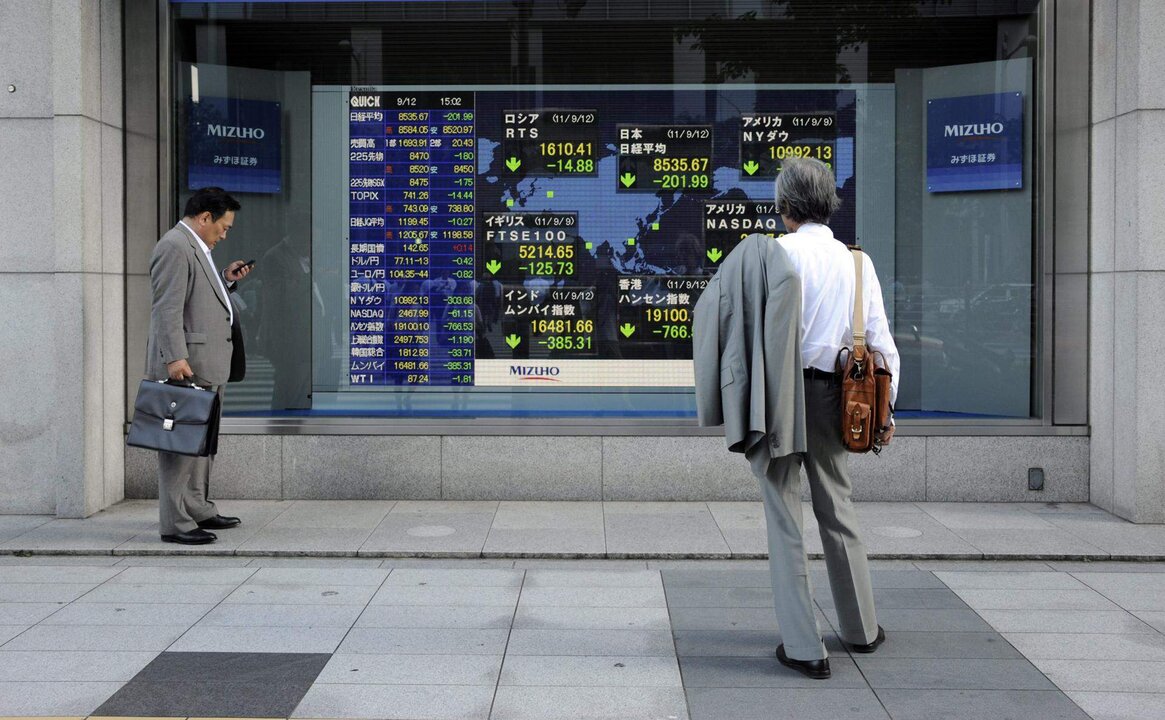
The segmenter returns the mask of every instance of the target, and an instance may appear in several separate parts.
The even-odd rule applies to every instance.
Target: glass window
[[[227,413],[455,417],[694,417],[690,311],[711,274],[744,236],[785,232],[773,203],[773,179],[787,157],[815,156],[833,167],[842,206],[830,223],[838,240],[862,245],[875,261],[902,363],[898,416],[1027,418],[1040,415],[1034,177],[1039,2],[836,1],[678,2],[497,2],[173,3],[176,208],[193,188],[214,183],[234,192],[244,205],[223,257],[258,260],[239,296],[249,363],[247,379],[227,396]]]

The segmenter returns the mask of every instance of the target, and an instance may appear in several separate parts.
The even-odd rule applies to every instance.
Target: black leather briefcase
[[[127,445],[191,456],[208,456],[217,452],[219,401],[218,392],[191,385],[181,385],[163,381],[144,380],[140,383],[135,403],[135,409],[127,440]]]

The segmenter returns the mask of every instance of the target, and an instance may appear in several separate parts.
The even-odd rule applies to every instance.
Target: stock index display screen
[[[741,239],[756,232],[776,237],[785,232],[773,201],[773,180],[788,157],[815,157],[833,167],[844,209],[832,222],[836,237],[853,240],[855,97],[848,90],[575,90],[531,92],[350,88],[347,93],[348,386],[496,387],[500,386],[691,387],[692,311],[709,278]]]

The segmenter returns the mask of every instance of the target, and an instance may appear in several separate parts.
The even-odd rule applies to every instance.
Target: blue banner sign
[[[1023,187],[1023,119],[1024,99],[1021,92],[999,93],[927,100],[927,187],[929,192],[943,192],[1018,189]]]
[[[188,102],[187,126],[188,188],[193,189],[209,186],[217,186],[229,191],[257,193],[281,193],[281,103],[231,98],[203,97],[199,102]]]

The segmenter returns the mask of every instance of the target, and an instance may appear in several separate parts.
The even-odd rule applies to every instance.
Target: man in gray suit
[[[240,365],[237,316],[229,297],[237,282],[248,275],[252,266],[237,259],[219,273],[210,251],[228,235],[241,204],[220,188],[203,188],[195,192],[186,203],[184,217],[156,244],[150,263],[152,302],[147,364],[147,374],[150,379],[192,382],[218,393],[221,401],[225,384],[231,376],[232,361]],[[161,540],[168,542],[199,545],[216,541],[217,535],[208,531],[239,526],[240,518],[222,516],[207,496],[213,456],[199,458],[159,451],[159,508]]]
[[[763,284],[768,295],[758,301],[755,280],[750,284],[730,260],[743,249],[756,252],[743,243],[728,257],[697,303],[693,327],[698,409],[701,425],[725,424],[730,449],[744,452],[759,480],[764,500],[775,610],[783,642],[775,651],[782,664],[814,679],[829,678],[831,671],[814,612],[803,539],[800,470],[806,467],[814,512],[818,522],[842,640],[853,652],[873,653],[886,637],[877,623],[867,561],[852,501],[847,455],[841,440],[840,384],[835,373],[838,351],[852,345],[852,315],[856,285],[852,254],[825,226],[838,204],[833,173],[819,160],[786,160],[777,181],[777,203],[789,235],[764,241],[773,247],[759,257],[779,256],[783,264],[770,262]],[[865,256],[863,302],[868,347],[882,353],[894,377],[892,400],[897,388],[899,358],[889,330],[873,265]],[[773,311],[799,327],[795,333],[774,331]],[[792,304],[783,296],[791,290],[800,296]],[[892,426],[880,435],[885,444],[893,434]],[[764,371],[758,388],[758,353]],[[719,323],[709,307],[719,305]],[[750,369],[740,358],[752,358]]]

